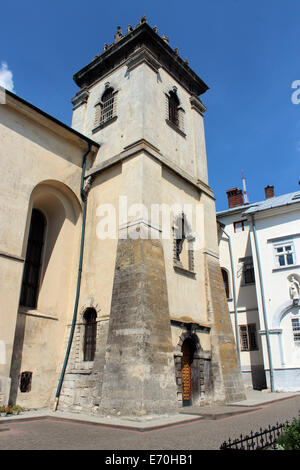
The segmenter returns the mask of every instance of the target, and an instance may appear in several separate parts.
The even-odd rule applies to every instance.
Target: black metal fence
[[[278,438],[282,432],[285,426],[289,426],[289,422],[287,421],[284,423],[276,424],[276,426],[270,426],[262,431],[261,427],[259,432],[253,433],[253,431],[250,432],[250,435],[240,435],[240,438],[233,440],[229,439],[220,446],[220,450],[256,450],[271,449],[275,449],[276,442]]]

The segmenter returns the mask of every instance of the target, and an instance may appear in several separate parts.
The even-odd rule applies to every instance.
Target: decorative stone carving
[[[119,25],[117,28],[117,31],[114,37],[114,41],[115,43],[119,41],[123,36],[121,27]]]
[[[207,109],[202,102],[198,97],[193,95],[193,96],[190,97],[191,108],[195,110],[202,116],[206,110]]]
[[[289,293],[290,297],[292,300],[294,305],[298,305],[299,304],[300,292],[300,284],[295,275],[291,275],[288,277],[289,283]]]
[[[79,91],[71,101],[73,105],[73,110],[74,110],[83,104],[87,103],[87,102],[89,95],[89,91],[85,89],[83,89]]]

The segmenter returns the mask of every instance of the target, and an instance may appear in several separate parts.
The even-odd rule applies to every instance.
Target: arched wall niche
[[[77,197],[69,187],[58,181],[48,180],[40,183],[33,189],[29,201],[25,233],[23,242],[22,253],[25,258],[26,254],[32,211],[33,209],[37,209],[44,215],[46,223],[43,250],[42,251],[37,306],[38,311],[50,313],[56,316],[60,317],[62,312],[67,312],[69,299],[75,285],[75,281],[76,265],[79,254],[79,246],[81,205]]]

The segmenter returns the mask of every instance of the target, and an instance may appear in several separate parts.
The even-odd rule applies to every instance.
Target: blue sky
[[[253,202],[264,199],[264,186],[274,185],[276,195],[300,190],[298,183],[300,176],[300,104],[292,103],[292,83],[300,79],[300,4],[299,0],[236,0],[184,1],[143,0],[104,2],[93,0],[53,1],[43,2],[33,0],[12,2],[1,0],[0,61],[7,64],[7,71],[11,71],[15,93],[23,98],[69,125],[71,124],[72,108],[70,100],[78,90],[72,79],[74,73],[91,61],[96,54],[102,52],[104,43],[111,43],[118,25],[126,32],[128,24],[135,26],[144,13],[150,26],[158,26],[158,34],[167,34],[172,48],[178,47],[182,59],[188,58],[190,66],[211,88],[201,99],[207,107],[205,122],[209,182],[215,194],[217,210],[227,209],[226,190],[237,186],[242,189],[242,169],[245,173],[249,200]]]

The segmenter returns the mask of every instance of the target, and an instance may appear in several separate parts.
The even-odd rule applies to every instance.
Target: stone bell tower
[[[73,77],[80,89],[74,99],[73,127],[101,144],[98,155],[87,170],[86,177],[92,180],[88,203],[89,208],[81,303],[92,296],[103,312],[99,316],[101,344],[97,346],[95,360],[91,366],[95,379],[92,383],[91,403],[104,413],[140,415],[169,412],[185,404],[199,405],[215,401],[226,402],[245,398],[219,263],[215,207],[213,194],[208,182],[203,116],[206,109],[199,96],[207,91],[208,87],[179,55],[178,49],[172,49],[166,36],[160,36],[156,27],[149,27],[144,16],[135,27],[129,26],[125,35],[119,26],[113,43],[105,46],[103,51]],[[104,249],[104,242],[95,237],[95,209],[103,201],[114,203],[118,217],[116,240]],[[104,279],[103,271],[108,273]]]

